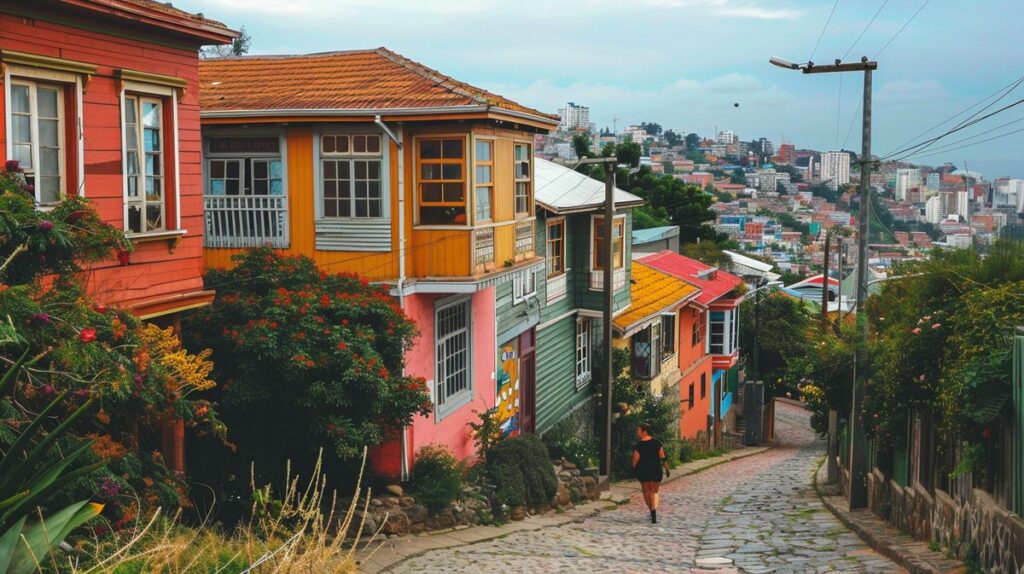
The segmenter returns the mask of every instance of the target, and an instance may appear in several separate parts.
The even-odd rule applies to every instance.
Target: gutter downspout
[[[374,117],[374,122],[396,145],[398,149],[396,170],[398,178],[397,192],[398,200],[398,233],[399,269],[397,287],[400,308],[404,311],[404,287],[406,272],[405,196],[404,161],[403,143],[402,138],[403,130],[400,126],[398,135],[386,124],[382,120],[379,114]],[[409,476],[408,459],[408,427],[403,427],[401,434],[401,440],[400,477],[402,481],[407,481]],[[402,376],[406,374],[403,361]]]

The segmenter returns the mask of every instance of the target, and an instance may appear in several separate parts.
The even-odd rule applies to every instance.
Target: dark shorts
[[[663,474],[659,472],[655,474],[640,474],[638,473],[636,477],[638,481],[642,483],[649,482],[653,482],[660,483],[663,478]]]

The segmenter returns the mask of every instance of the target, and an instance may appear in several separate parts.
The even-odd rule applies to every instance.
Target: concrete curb
[[[825,507],[841,522],[874,550],[897,564],[912,574],[958,574],[967,570],[962,562],[946,558],[943,554],[929,550],[927,543],[919,541],[899,531],[866,509],[851,511],[845,509],[846,500],[843,496],[825,491],[824,474],[824,464],[820,464],[814,475],[814,486]]]
[[[482,526],[436,532],[420,536],[408,536],[383,542],[378,549],[375,545],[364,549],[357,554],[358,572],[365,574],[375,574],[386,572],[409,559],[414,558],[433,550],[453,548],[501,538],[517,532],[532,531],[579,522],[609,509],[609,505],[619,506],[615,498],[628,501],[632,495],[640,492],[639,482],[633,480],[612,484],[610,491],[613,499],[588,502],[561,514],[550,513],[498,526]],[[671,483],[685,476],[689,476],[729,462],[762,453],[772,447],[743,447],[717,457],[685,463],[676,468],[663,484]],[[359,556],[368,554],[368,558],[364,559]]]

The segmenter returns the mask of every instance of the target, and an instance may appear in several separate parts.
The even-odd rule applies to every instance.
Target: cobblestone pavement
[[[824,508],[813,487],[812,475],[823,452],[823,445],[808,428],[808,413],[794,406],[778,403],[776,425],[779,446],[764,453],[724,464],[670,483],[662,488],[659,524],[651,525],[641,497],[636,496],[629,504],[572,525],[512,534],[504,538],[457,548],[432,551],[397,566],[392,572],[411,573],[553,573],[558,572],[645,573],[832,573],[893,573],[905,571],[867,547]],[[703,563],[705,558],[724,558],[732,564],[715,567]]]

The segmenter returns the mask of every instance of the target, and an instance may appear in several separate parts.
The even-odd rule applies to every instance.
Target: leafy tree
[[[615,153],[620,163],[634,168],[640,165],[640,159],[643,154],[643,149],[640,144],[633,142],[627,142],[620,144],[615,147]]]
[[[227,45],[216,45],[203,47],[200,51],[200,56],[204,58],[213,58],[236,57],[246,55],[249,51],[252,39],[243,25],[239,30],[239,36],[233,40],[231,44]]]
[[[831,203],[837,203],[841,192],[830,187],[825,183],[819,183],[809,186],[808,190],[815,196],[824,198],[827,201]]]
[[[642,122],[640,127],[645,131],[648,136],[657,136],[662,133],[662,125],[655,123]]]
[[[592,147],[592,141],[589,134],[585,132],[579,132],[574,134],[572,140],[572,147],[578,158],[584,158],[593,156]]]
[[[740,314],[740,347],[741,359],[750,375],[765,381],[767,391],[774,396],[797,391],[789,377],[790,362],[805,356],[811,343],[809,331],[812,321],[807,309],[802,302],[778,293],[766,294],[762,291],[755,294],[742,304]]]
[[[680,245],[680,253],[685,256],[702,262],[708,265],[727,270],[731,269],[732,265],[732,260],[719,243],[710,240],[691,243],[684,243]]]
[[[730,181],[734,184],[738,184],[747,185],[748,183],[745,172],[742,168],[736,168],[730,175]]]
[[[695,133],[690,133],[685,136],[685,142],[688,150],[692,152],[697,150],[699,148],[701,139],[700,136]]]
[[[667,144],[671,147],[676,146],[684,142],[684,138],[671,129],[670,129],[664,132],[663,136]]]
[[[402,375],[404,357],[416,332],[415,326],[383,288],[370,286],[366,280],[351,274],[329,274],[319,271],[310,258],[280,256],[267,247],[238,254],[234,269],[208,271],[205,284],[218,292],[214,304],[189,320],[190,346],[213,349],[214,357],[231,358],[217,362],[216,376],[226,384],[214,397],[246,462],[255,459],[257,468],[276,470],[288,459],[313,461],[322,447],[332,461],[353,462],[365,447],[380,444],[393,431],[409,424],[415,415],[426,415],[432,410],[424,379]]]
[[[775,166],[776,171],[789,174],[791,182],[795,184],[804,182],[800,171],[795,166],[787,164],[780,164]]]
[[[667,213],[663,208],[656,208],[646,204],[633,209],[633,228],[636,230],[653,228],[667,226],[671,224]]]

